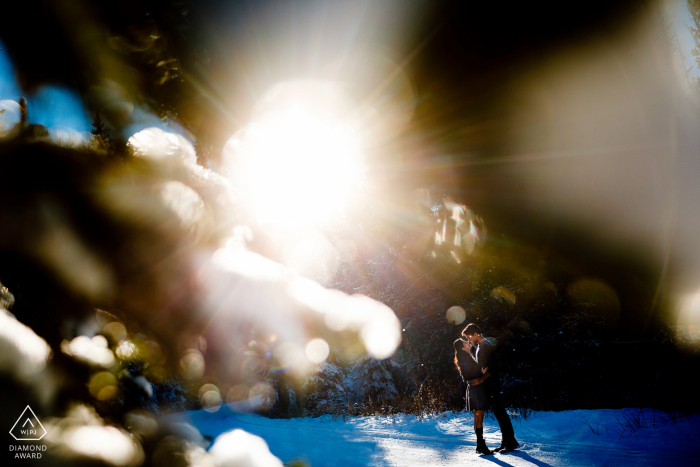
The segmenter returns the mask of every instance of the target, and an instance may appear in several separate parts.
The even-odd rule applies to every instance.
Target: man
[[[476,385],[483,384],[488,399],[494,414],[498,422],[502,435],[502,442],[499,448],[493,450],[497,452],[510,452],[516,449],[519,445],[514,435],[513,427],[505,408],[501,394],[499,373],[497,363],[494,357],[495,346],[491,338],[485,338],[482,333],[478,325],[471,323],[462,331],[462,335],[473,345],[477,347],[475,358],[478,364],[482,366],[482,376],[470,381],[471,384]]]

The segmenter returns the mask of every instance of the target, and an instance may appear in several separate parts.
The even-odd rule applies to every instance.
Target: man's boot
[[[501,444],[499,448],[494,449],[494,452],[498,452],[505,453],[511,452],[515,450],[519,447],[519,444],[514,437],[507,440],[503,439]]]

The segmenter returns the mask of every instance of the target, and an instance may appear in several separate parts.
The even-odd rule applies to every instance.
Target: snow
[[[436,465],[444,466],[483,465],[514,466],[641,466],[662,464],[666,466],[697,465],[696,459],[700,453],[700,416],[673,423],[661,412],[650,410],[582,410],[555,412],[534,412],[525,420],[514,418],[516,436],[522,446],[515,452],[481,457],[474,452],[476,443],[472,415],[466,412],[454,413],[449,412],[425,418],[405,415],[373,417],[355,417],[334,420],[330,417],[285,419],[269,419],[259,415],[238,413],[224,405],[217,412],[193,411],[168,416],[172,421],[190,423],[199,429],[204,436],[213,439],[234,429],[242,429],[265,440],[271,452],[285,464],[297,458],[313,466],[413,466]],[[484,434],[487,444],[491,449],[501,444],[496,421],[488,417],[484,424]],[[621,427],[625,420],[638,420],[644,426],[633,431]]]

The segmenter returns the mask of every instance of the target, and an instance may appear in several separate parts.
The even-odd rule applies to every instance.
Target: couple
[[[496,339],[484,337],[478,325],[471,323],[462,332],[463,338],[458,339],[454,342],[455,356],[454,360],[462,378],[467,384],[466,400],[467,404],[467,410],[473,411],[477,445],[476,451],[480,454],[487,455],[493,452],[486,446],[483,436],[483,425],[484,411],[490,406],[498,422],[502,435],[502,441],[501,446],[493,451],[510,452],[516,449],[519,445],[514,435],[514,431],[501,396],[500,381],[497,364],[494,358]]]

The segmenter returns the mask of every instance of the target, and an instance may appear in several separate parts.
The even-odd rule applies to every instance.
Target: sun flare
[[[323,221],[342,211],[349,199],[352,191],[362,185],[366,170],[359,140],[353,129],[342,120],[342,109],[334,109],[335,99],[326,105],[320,105],[316,96],[308,96],[308,91],[297,95],[278,106],[273,105],[260,119],[246,127],[229,142],[227,149],[233,160],[235,176],[240,177],[259,224],[298,225]]]

